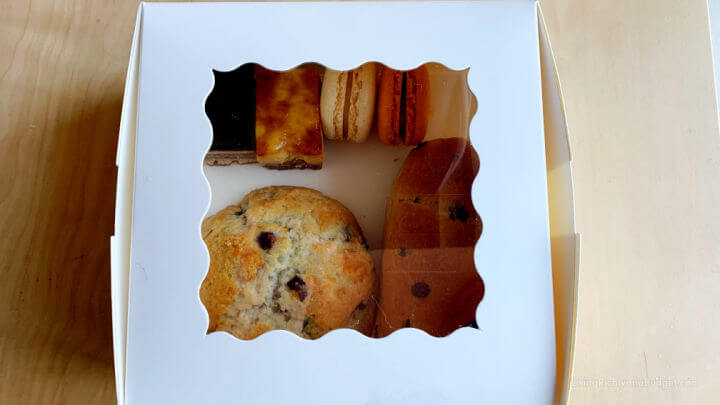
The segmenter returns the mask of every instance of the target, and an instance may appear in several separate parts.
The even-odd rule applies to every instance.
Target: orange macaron
[[[409,145],[415,145],[420,143],[424,140],[427,128],[429,109],[429,78],[428,71],[423,65],[415,69],[407,71],[400,71],[384,67],[380,76],[377,100],[377,129],[380,140],[385,144],[394,145],[402,144]]]

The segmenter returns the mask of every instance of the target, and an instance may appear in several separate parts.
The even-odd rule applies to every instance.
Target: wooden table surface
[[[558,63],[573,151],[577,226],[582,235],[579,313],[571,400],[572,404],[717,403],[720,396],[720,248],[720,148],[705,0],[541,0]],[[82,403],[107,404],[115,402],[112,357],[109,276],[109,237],[113,231],[116,168],[114,162],[125,72],[137,1],[50,0],[20,1],[4,0],[0,5],[0,228],[0,396],[0,404]]]

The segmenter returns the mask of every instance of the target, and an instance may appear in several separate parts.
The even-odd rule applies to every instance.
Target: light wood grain
[[[705,0],[679,1],[670,0],[606,1],[549,0],[544,2],[565,94],[566,112],[573,143],[577,227],[582,234],[579,316],[571,403],[583,404],[707,404],[720,402],[720,310],[720,204],[720,141],[713,86],[713,74]]]
[[[131,2],[52,1],[14,2],[3,1],[0,5],[0,156],[3,171],[0,180],[1,238],[0,302],[0,404],[86,403],[109,404],[115,402],[112,357],[109,280],[109,237],[113,230],[116,168],[114,163],[123,86],[136,5]]]
[[[571,398],[573,404],[714,403],[720,396],[720,347],[720,293],[720,251],[715,247],[720,240],[720,152],[705,1],[647,0],[542,0],[565,94],[574,158],[577,222],[583,237],[576,361]],[[0,404],[109,404],[114,402],[109,286],[109,237],[112,232],[116,169],[114,165],[123,84],[137,1],[39,0],[31,2],[3,1],[0,5],[0,223],[0,395]]]

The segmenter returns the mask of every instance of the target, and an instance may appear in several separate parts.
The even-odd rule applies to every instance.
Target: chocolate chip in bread
[[[383,316],[377,318],[378,337],[383,337],[400,328],[407,327],[419,328],[434,336],[445,336],[458,328],[475,323],[475,311],[484,294],[484,285],[474,266],[474,247],[481,233],[482,223],[472,204],[471,187],[479,166],[478,159],[467,140],[458,137],[432,140],[420,145],[410,152],[396,178],[391,191],[386,213],[381,278],[381,303]]]

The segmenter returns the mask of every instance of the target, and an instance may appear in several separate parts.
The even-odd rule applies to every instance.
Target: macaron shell
[[[343,117],[345,96],[348,72],[337,71],[330,69],[326,69],[321,90],[320,103],[320,114],[324,134],[327,139],[336,140],[343,140]]]
[[[400,120],[400,111],[402,80],[403,72],[392,69],[387,67],[383,67],[378,88],[377,111],[377,124],[378,136],[383,143],[390,145],[398,145],[401,141],[399,132]]]
[[[349,99],[350,104],[348,110],[346,139],[350,142],[360,143],[365,141],[368,137],[373,121],[377,89],[377,65],[374,63],[368,63],[352,71],[353,76],[351,92]]]
[[[428,71],[424,65],[406,73],[406,123],[404,144],[409,145],[415,145],[420,143],[425,139],[430,111],[430,83]]]

